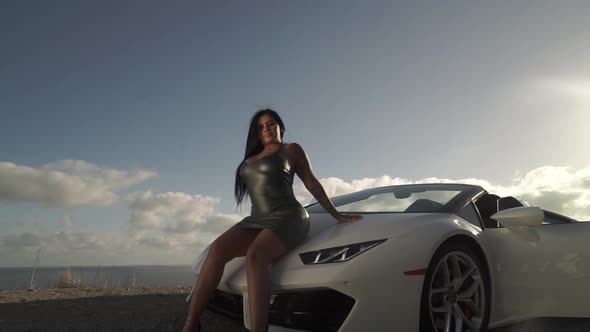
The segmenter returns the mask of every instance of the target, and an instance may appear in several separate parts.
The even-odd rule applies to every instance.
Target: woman
[[[345,215],[338,213],[311,169],[310,163],[302,147],[296,143],[284,144],[283,137],[285,126],[277,113],[269,108],[256,112],[251,121],[247,141],[245,157],[236,171],[235,190],[235,198],[239,207],[247,193],[250,198],[252,205],[251,215],[243,219],[217,238],[211,245],[195,286],[183,332],[200,330],[199,318],[222,277],[225,264],[236,257],[246,256],[246,269],[252,332],[266,331],[270,298],[270,266],[286,253],[304,240],[310,228],[309,216],[304,208],[295,198],[292,188],[294,175],[297,174],[306,187],[323,207],[339,222],[357,221],[362,217],[357,215]]]

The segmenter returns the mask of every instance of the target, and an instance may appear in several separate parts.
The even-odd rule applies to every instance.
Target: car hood
[[[450,214],[430,213],[393,213],[363,214],[363,219],[356,221],[339,223],[328,214],[323,213],[317,214],[310,214],[310,230],[306,239],[298,246],[294,248],[277,262],[272,269],[272,281],[273,285],[285,283],[284,272],[290,271],[289,275],[292,276],[308,267],[303,264],[299,256],[300,253],[349,244],[380,239],[398,239],[404,241],[416,234],[431,228],[433,223],[440,223],[443,219],[448,221]],[[247,287],[246,278],[245,257],[238,257],[227,263],[225,267],[224,272],[219,288],[227,291],[239,293],[244,291]],[[193,266],[193,271],[198,275],[202,263],[206,255],[207,249],[197,260]]]
[[[396,237],[403,237],[408,234],[418,231],[422,228],[426,229],[432,223],[449,216],[449,214],[431,213],[381,213],[361,214],[363,218],[357,221],[338,223],[328,214],[323,213],[319,214],[310,214],[311,227],[307,239],[298,247],[294,249],[300,251],[306,251],[337,246],[366,241]]]

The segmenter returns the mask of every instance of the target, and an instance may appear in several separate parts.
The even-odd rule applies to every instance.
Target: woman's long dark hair
[[[247,193],[245,184],[242,180],[240,173],[240,167],[244,161],[250,157],[258,154],[263,151],[264,146],[259,136],[258,129],[258,120],[264,115],[270,115],[280,127],[280,137],[282,142],[285,129],[284,124],[278,113],[271,109],[264,109],[256,112],[251,119],[248,134],[244,158],[236,170],[235,177],[235,181],[234,196],[238,207],[242,202]]]

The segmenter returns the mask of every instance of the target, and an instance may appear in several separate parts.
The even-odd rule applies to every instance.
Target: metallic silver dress
[[[310,224],[308,213],[296,199],[293,192],[291,178],[291,168],[287,160],[279,156],[284,144],[281,144],[275,152],[250,163],[243,161],[239,170],[241,177],[245,184],[252,204],[251,215],[231,227],[255,228],[259,229],[266,228],[272,229],[286,245],[289,250],[301,243],[309,232]]]

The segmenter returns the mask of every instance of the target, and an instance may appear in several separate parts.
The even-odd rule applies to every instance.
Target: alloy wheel
[[[430,317],[436,331],[452,332],[479,331],[481,327],[486,310],[485,285],[482,274],[476,262],[466,253],[459,251],[453,251],[446,254],[438,263],[434,271],[433,277],[429,286],[429,298]]]

